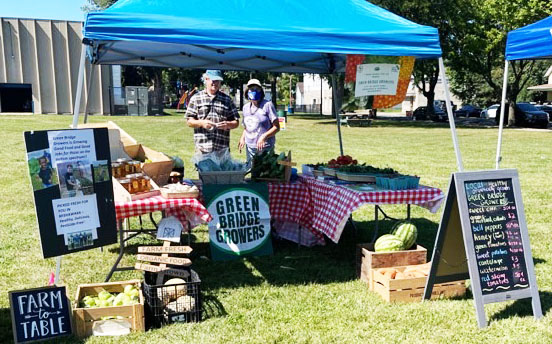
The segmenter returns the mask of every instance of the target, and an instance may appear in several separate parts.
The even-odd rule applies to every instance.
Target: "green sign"
[[[253,256],[268,255],[272,254],[272,248],[270,228],[270,216],[268,198],[268,187],[265,183],[254,184],[205,185],[203,185],[203,194],[207,207],[207,209],[214,219],[208,224],[211,250],[213,260],[229,260],[248,255]]]

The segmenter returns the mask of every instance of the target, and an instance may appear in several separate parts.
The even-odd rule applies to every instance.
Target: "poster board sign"
[[[432,264],[423,299],[428,299],[434,283],[441,283],[470,277],[479,326],[484,328],[487,323],[483,305],[488,303],[527,298],[532,298],[533,313],[536,318],[542,317],[542,313],[535,275],[517,169],[471,172],[454,173],[451,178],[444,212],[441,221],[432,260]]]
[[[397,92],[397,87],[399,78],[400,66],[399,64],[374,63],[372,64],[360,64],[356,66],[355,97],[378,95],[395,95]]]
[[[113,191],[108,131],[106,128],[78,129],[24,132],[27,155],[27,160],[34,198],[43,256],[45,258],[58,256],[116,243],[117,239],[115,209]]]
[[[10,308],[14,338],[14,343],[26,343],[40,341],[70,335],[72,334],[71,317],[71,310],[69,301],[66,295],[66,289],[63,285],[59,287],[47,287],[16,291],[9,292],[9,296]]]
[[[208,225],[211,251],[213,260],[229,260],[248,255],[258,256],[272,254],[272,247],[270,225],[270,218],[268,194],[268,186],[264,183],[253,183],[249,184],[203,185],[203,193],[208,211],[214,218]]]
[[[170,216],[162,219],[158,225],[157,236],[156,238],[159,240],[172,241],[170,242],[180,243],[182,230],[183,230],[183,226],[181,222],[174,216]]]

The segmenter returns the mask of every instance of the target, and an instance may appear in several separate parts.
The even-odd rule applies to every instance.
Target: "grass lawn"
[[[529,299],[492,304],[485,307],[490,323],[486,329],[478,330],[471,294],[459,300],[446,300],[409,304],[388,304],[355,277],[355,244],[368,241],[373,229],[373,206],[363,206],[353,216],[361,224],[357,237],[350,228],[346,228],[339,243],[313,248],[299,248],[293,243],[275,242],[275,254],[269,257],[249,258],[232,262],[213,262],[200,256],[208,256],[207,233],[205,225],[194,230],[194,265],[202,280],[206,320],[200,323],[171,325],[157,330],[116,338],[88,338],[87,343],[348,343],[484,343],[552,343],[552,323],[549,311],[552,306],[552,242],[550,238],[552,203],[551,171],[552,167],[552,136],[549,131],[505,130],[502,168],[518,168],[544,316],[539,322],[534,320]],[[46,286],[50,272],[55,271],[55,259],[42,259],[35,212],[24,147],[23,130],[67,129],[72,120],[70,116],[38,115],[34,116],[0,116],[0,124],[4,137],[0,155],[0,300],[0,343],[13,341],[7,291]],[[345,153],[361,161],[377,166],[390,166],[403,173],[420,175],[421,183],[446,189],[450,174],[457,169],[449,128],[444,124],[375,120],[370,127],[342,127]],[[91,123],[112,120],[140,142],[161,152],[182,157],[186,165],[186,177],[197,177],[190,160],[193,149],[192,131],[185,126],[181,115],[158,117],[90,117]],[[295,116],[289,118],[288,128],[277,135],[277,151],[292,151],[294,159],[300,164],[326,161],[338,155],[339,147],[335,122],[323,117]],[[118,246],[114,245],[101,250],[95,249],[65,256],[62,260],[61,278],[73,299],[78,284],[102,282],[116,258]],[[493,169],[497,137],[497,128],[461,128],[457,130],[466,170]],[[423,208],[413,207],[412,216],[420,231],[419,241],[431,253],[441,213],[433,214]],[[114,274],[114,280],[141,278],[137,271]],[[390,215],[405,216],[405,207],[385,207]],[[138,238],[131,242],[132,248],[152,240],[146,238]],[[241,128],[232,133],[232,148],[236,147]],[[134,263],[134,254],[126,254],[122,263],[128,265]],[[388,231],[394,223],[384,221],[382,232]],[[245,154],[233,149],[234,156],[245,160]],[[67,338],[64,342],[78,342],[73,338]]]

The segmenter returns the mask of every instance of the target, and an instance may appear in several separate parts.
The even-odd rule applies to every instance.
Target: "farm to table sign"
[[[262,183],[254,184],[203,185],[203,193],[207,207],[207,209],[214,219],[208,224],[211,250],[213,260],[231,260],[247,255],[272,255],[272,248],[270,228],[270,216],[268,198],[268,186]]]

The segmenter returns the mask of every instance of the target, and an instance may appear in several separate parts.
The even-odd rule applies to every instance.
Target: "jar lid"
[[[152,178],[146,175],[144,175],[143,178],[147,180],[150,180]]]
[[[118,161],[116,162],[122,163],[126,163],[131,159],[125,158],[120,158],[116,160]]]
[[[130,183],[130,179],[124,178],[126,179],[120,179],[118,180],[120,184],[121,183]]]

